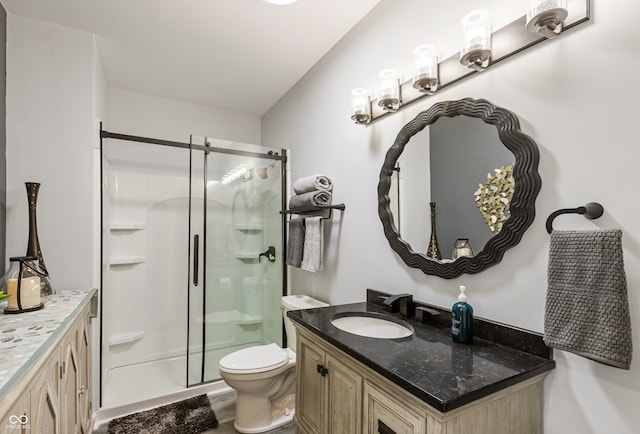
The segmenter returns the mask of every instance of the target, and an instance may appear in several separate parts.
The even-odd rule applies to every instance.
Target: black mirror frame
[[[520,130],[519,121],[516,115],[509,110],[496,106],[484,99],[465,98],[461,100],[447,101],[436,103],[428,109],[421,112],[401,129],[387,154],[379,176],[378,193],[378,212],[384,228],[384,233],[392,248],[408,266],[420,269],[426,274],[448,279],[457,277],[464,273],[473,274],[480,272],[500,262],[506,250],[518,244],[527,228],[532,224],[535,216],[535,200],[541,188],[541,179],[538,172],[539,152],[535,141]],[[486,123],[494,125],[497,129],[500,140],[515,156],[513,174],[515,185],[513,196],[510,205],[510,216],[505,222],[500,232],[489,240],[481,251],[472,257],[463,257],[451,262],[440,262],[429,258],[424,254],[414,252],[409,244],[401,238],[393,222],[390,206],[389,194],[392,177],[397,161],[411,137],[444,116],[453,117],[460,115],[479,118]]]

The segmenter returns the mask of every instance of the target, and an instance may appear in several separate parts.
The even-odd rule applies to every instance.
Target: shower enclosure
[[[111,408],[171,395],[189,387],[219,381],[218,360],[226,354],[248,346],[275,342],[282,346],[280,298],[286,291],[284,268],[284,219],[280,212],[283,208],[286,154],[283,150],[193,136],[188,144],[102,132],[102,313],[101,408]]]

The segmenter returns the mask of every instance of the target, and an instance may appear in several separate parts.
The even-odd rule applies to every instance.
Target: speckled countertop
[[[60,291],[43,299],[45,308],[37,311],[18,314],[5,314],[6,300],[0,303],[0,401],[33,365],[57,340],[64,332],[67,326],[90,300],[96,291],[94,288],[86,290],[76,290]]]
[[[387,314],[383,308],[376,304],[366,302],[287,312],[288,316],[302,326],[385,377],[441,412],[446,412],[553,369],[555,361],[484,339],[474,338],[473,345],[455,343],[451,340],[449,328],[429,325],[414,319],[405,320],[415,329],[413,336],[397,339],[381,339],[358,336],[341,330],[330,324],[334,315],[346,312],[367,312]]]

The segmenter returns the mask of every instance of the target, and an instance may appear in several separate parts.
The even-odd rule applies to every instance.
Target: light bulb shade
[[[547,38],[554,38],[562,31],[562,24],[568,15],[567,4],[567,0],[532,0],[530,8],[527,13],[526,20],[526,29],[531,32],[535,33],[539,33],[543,35]]]
[[[488,11],[480,9],[481,10],[475,10],[469,13],[462,18],[463,43],[460,53],[460,62],[464,65],[477,70],[482,70],[487,67],[491,56],[491,19]]]
[[[379,92],[378,105],[386,111],[395,111],[399,108],[400,102],[400,92],[398,74],[394,69],[384,69],[378,74],[379,82]]]
[[[371,107],[370,92],[364,88],[356,88],[351,91],[351,119],[355,121],[358,124],[366,124],[370,122],[371,118]]]
[[[415,74],[413,78],[413,87],[425,93],[432,93],[437,90],[439,78],[438,75],[438,53],[435,47],[429,44],[423,44],[416,47],[413,51],[415,62]]]

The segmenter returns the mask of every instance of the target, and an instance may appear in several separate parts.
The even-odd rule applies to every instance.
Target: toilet
[[[236,410],[234,426],[235,430],[242,433],[263,433],[288,423],[292,420],[295,409],[295,371],[296,359],[295,350],[296,346],[295,329],[287,315],[287,311],[327,306],[327,304],[304,295],[291,295],[282,297],[282,309],[288,346],[285,350],[274,343],[246,348],[229,354],[221,359],[218,367],[222,379],[237,392]]]

